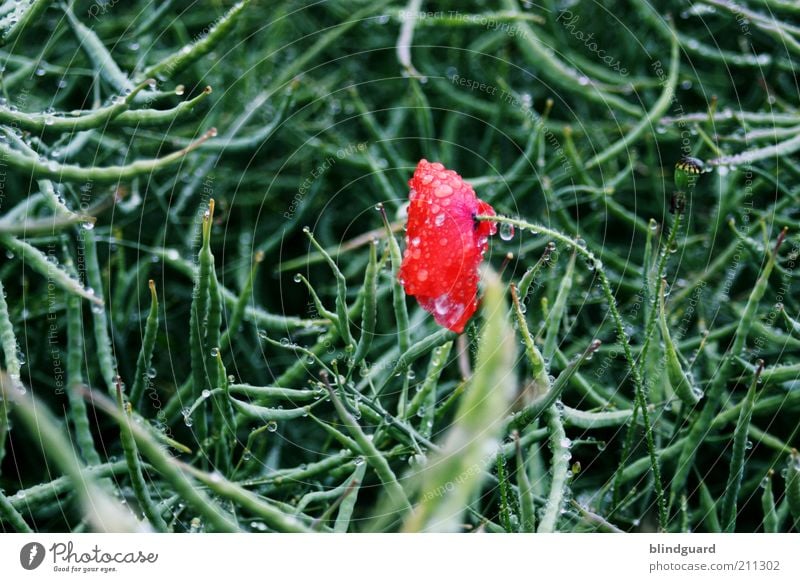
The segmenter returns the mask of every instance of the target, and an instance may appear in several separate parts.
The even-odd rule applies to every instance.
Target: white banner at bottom
[[[168,579],[231,582],[238,580],[324,580],[328,582],[419,580],[504,580],[590,579],[641,582],[725,580],[774,582],[800,579],[800,534],[673,534],[669,535],[557,534],[451,534],[176,534],[0,534],[0,581],[103,580],[118,582]]]

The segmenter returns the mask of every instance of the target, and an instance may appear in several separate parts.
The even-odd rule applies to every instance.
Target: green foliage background
[[[0,302],[0,531],[233,531],[791,531],[800,517],[800,463],[798,459],[800,311],[794,269],[800,252],[797,58],[800,53],[800,9],[788,0],[557,2],[369,2],[75,1],[26,0],[0,3],[0,276],[4,300]],[[422,157],[456,170],[506,219],[487,256],[483,306],[462,337],[440,329],[396,283],[409,178]]]

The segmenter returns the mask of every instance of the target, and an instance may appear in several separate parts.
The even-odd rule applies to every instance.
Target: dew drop
[[[501,239],[505,241],[509,241],[513,239],[515,232],[514,226],[510,224],[506,223],[502,223],[499,228],[499,234]]]
[[[434,192],[435,196],[440,198],[447,197],[452,195],[453,191],[452,187],[446,184],[441,184],[435,188]]]

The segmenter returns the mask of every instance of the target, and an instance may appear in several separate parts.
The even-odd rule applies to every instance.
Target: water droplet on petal
[[[452,195],[453,191],[452,187],[446,184],[441,184],[435,188],[434,192],[435,196],[442,198]]]

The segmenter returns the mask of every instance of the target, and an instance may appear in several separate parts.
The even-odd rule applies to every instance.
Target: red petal
[[[474,218],[477,214],[494,215],[493,207],[477,198],[473,189],[454,171],[445,169],[441,163],[431,163],[423,159],[419,163],[413,177],[409,182],[411,188],[406,237],[406,248],[399,276],[407,294],[415,296],[422,307],[432,314],[439,324],[460,333],[477,308],[478,267],[488,247],[488,236],[496,232],[496,224],[489,222],[476,223]]]

